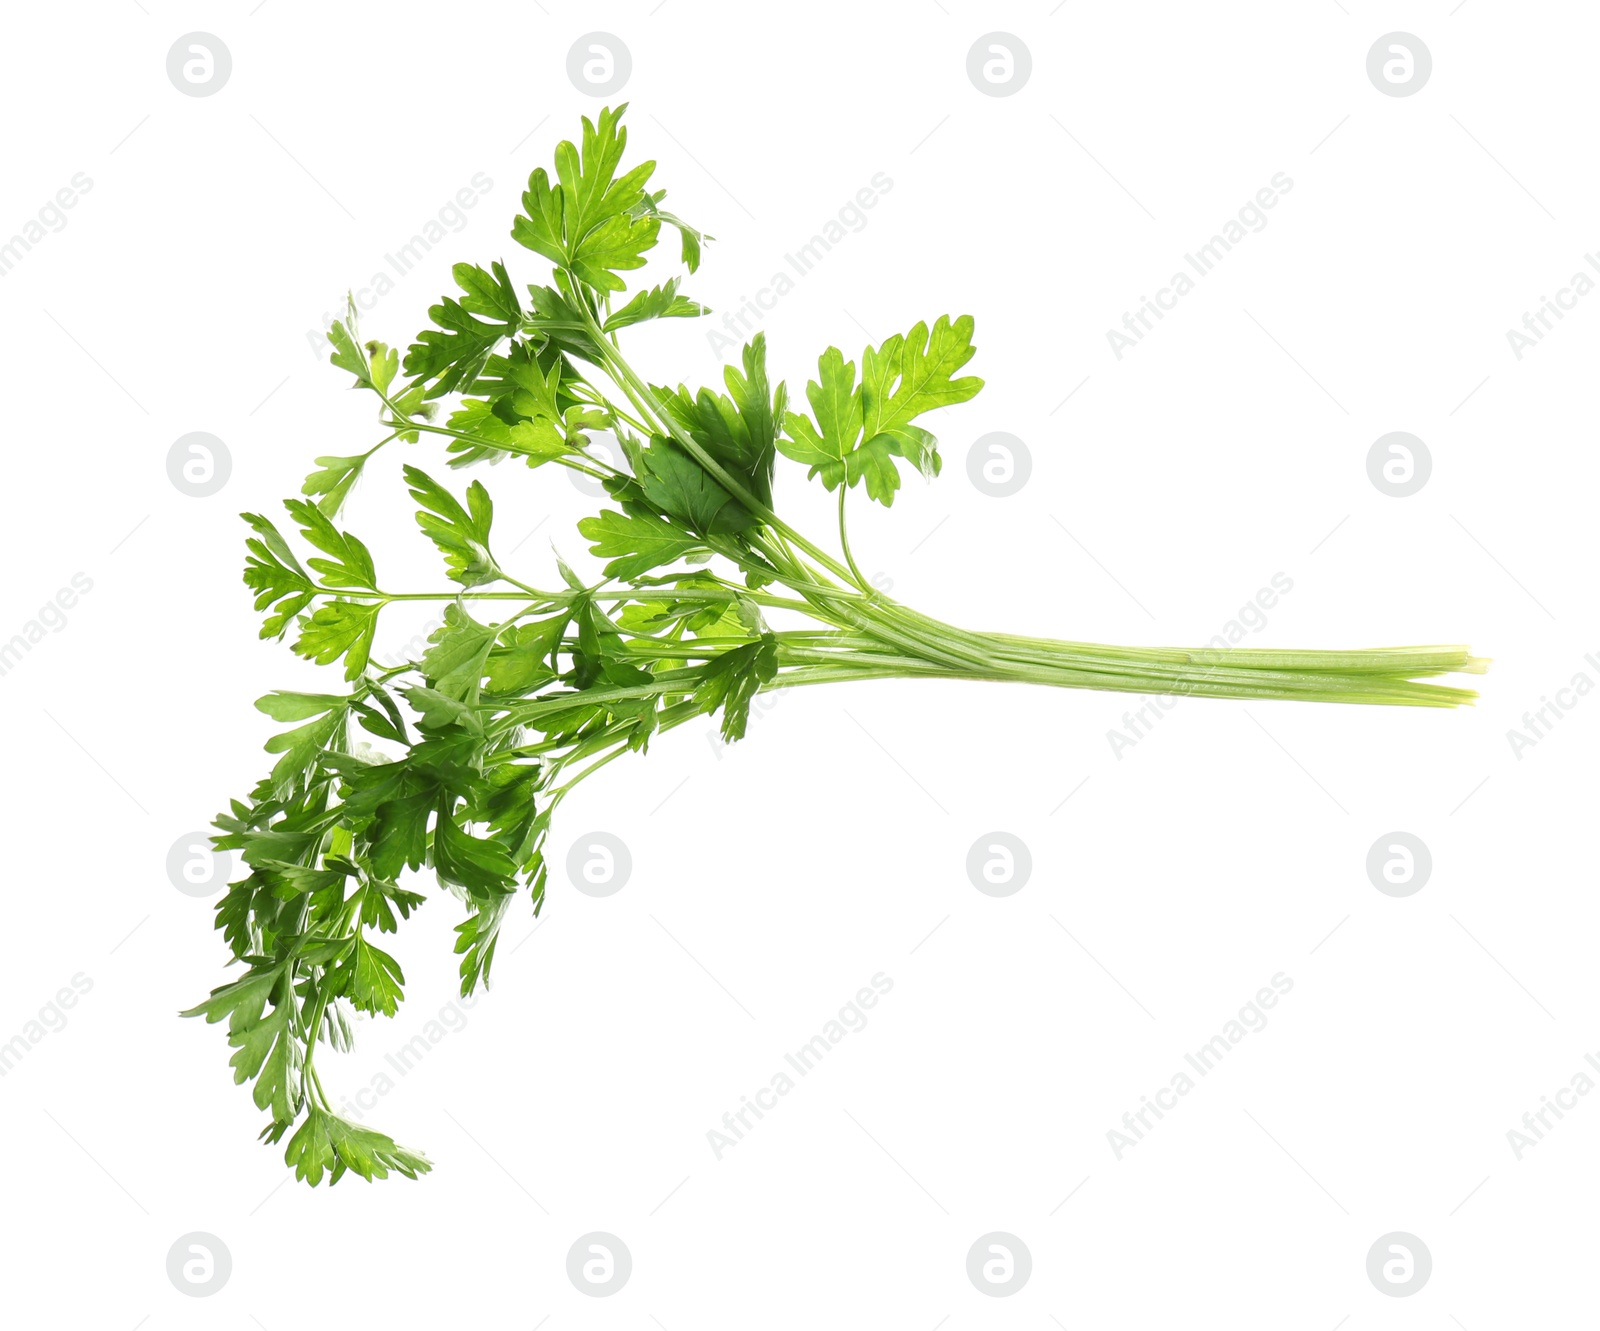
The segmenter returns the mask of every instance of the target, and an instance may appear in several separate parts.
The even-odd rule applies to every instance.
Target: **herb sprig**
[[[261,634],[324,666],[342,662],[346,692],[267,694],[255,706],[286,727],[268,742],[272,770],[216,820],[215,846],[238,853],[246,871],[218,903],[216,923],[242,974],[185,1014],[227,1024],[236,1082],[251,1082],[269,1142],[289,1136],[285,1160],[305,1182],[427,1172],[427,1158],[335,1113],[315,1063],[320,1046],[349,1049],[352,1012],[394,1016],[406,978],[382,940],[426,900],[401,881],[427,867],[466,911],[455,931],[462,994],[489,980],[502,927],[521,892],[539,914],[549,881],[545,852],[552,816],[578,781],[689,719],[715,713],[726,741],[743,738],[753,697],[764,690],[887,677],[986,680],[1151,694],[1453,707],[1476,695],[1429,677],[1486,668],[1462,646],[1336,652],[1118,647],[971,631],[937,621],[885,596],[863,578],[849,546],[846,507],[851,490],[890,507],[908,469],[932,479],[942,460],[925,413],[972,400],[984,381],[963,372],[974,355],[972,317],[941,315],[849,358],[829,346],[798,403],[769,374],[764,336],[754,335],[718,389],[652,386],[622,354],[618,333],[645,321],[707,313],[672,280],[622,296],[665,226],[678,232],[683,268],[696,272],[706,237],[662,207],[649,161],[623,171],[622,106],[583,122],[582,142],[557,147],[554,176],[534,170],[510,236],[551,263],[550,283],[518,287],[502,262],[454,267],[459,295],[442,299],[406,353],[359,336],[354,307],[330,329],[331,361],[374,399],[381,437],[362,453],[323,458],[285,509],[307,555],[266,516],[249,513],[245,581],[265,617]],[[458,491],[415,465],[403,467],[419,528],[438,549],[450,587],[395,592],[340,514],[358,478],[389,445],[439,441],[450,469],[509,462],[571,469],[603,483],[609,504],[577,525],[605,570],[592,584],[561,563],[552,590],[521,582],[494,554],[494,503],[481,480]],[[838,495],[836,556],[774,512],[773,472],[780,453]],[[370,655],[383,608],[409,600],[444,602],[443,621],[418,659],[379,669]],[[590,446],[596,430],[617,439],[626,465],[613,465]]]

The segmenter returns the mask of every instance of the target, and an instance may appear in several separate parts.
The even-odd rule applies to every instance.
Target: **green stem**
[[[846,517],[846,500],[849,487],[841,480],[838,505],[838,524],[840,544],[850,571],[857,586],[870,597],[874,591],[860,572],[852,553],[848,537]]]
[[[327,995],[319,992],[317,1004],[306,1035],[304,1063],[301,1082],[303,1095],[309,1100],[313,1083],[322,1099],[324,1108],[330,1108],[314,1068],[314,1057],[321,1024],[328,1000]]]
[[[747,600],[759,605],[810,614],[814,608],[808,602],[743,588],[670,587],[652,588],[623,587],[609,590],[591,590],[590,595],[597,601],[682,602],[712,604]],[[380,599],[386,601],[406,601],[503,600],[528,601],[531,588],[517,592],[448,591],[424,593],[391,593],[375,591],[321,588],[324,593],[355,599]],[[537,592],[537,596],[553,609],[569,604],[576,593]],[[516,582],[517,586],[526,588],[526,584]]]

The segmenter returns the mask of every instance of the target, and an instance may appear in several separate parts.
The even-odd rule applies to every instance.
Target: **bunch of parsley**
[[[705,314],[675,278],[622,299],[625,273],[643,266],[664,225],[679,233],[683,267],[696,272],[704,238],[649,190],[653,161],[622,170],[621,107],[583,122],[582,145],[559,144],[554,177],[535,169],[510,235],[553,265],[550,284],[518,287],[502,263],[454,268],[461,295],[442,300],[406,354],[358,335],[353,310],[331,329],[332,361],[374,398],[383,437],[361,454],[322,458],[286,511],[309,556],[264,516],[251,514],[245,580],[266,620],[260,633],[325,666],[343,662],[344,692],[268,694],[255,705],[287,728],[270,740],[271,772],[216,820],[215,846],[237,852],[248,872],[219,901],[216,923],[243,973],[186,1014],[227,1023],[236,1082],[252,1081],[270,1142],[290,1135],[285,1159],[306,1182],[426,1172],[427,1158],[334,1113],[314,1062],[320,1046],[350,1047],[350,1010],[392,1016],[402,998],[402,966],[378,942],[426,900],[401,882],[426,866],[465,908],[456,932],[462,994],[489,978],[501,929],[521,891],[538,914],[547,888],[546,837],[563,796],[594,770],[696,716],[717,713],[725,740],[743,737],[753,696],[766,689],[893,677],[1017,681],[1070,688],[1452,707],[1476,695],[1422,677],[1484,668],[1461,646],[1330,652],[1124,648],[967,631],[929,618],[880,594],[863,579],[849,548],[845,503],[852,488],[890,506],[907,467],[930,479],[941,471],[936,439],[917,419],[976,396],[983,381],[960,373],[974,354],[971,316],[923,321],[849,361],[837,347],[822,353],[802,411],[771,381],[760,334],[724,373],[724,391],[650,385],[621,354],[618,333],[643,321]],[[557,588],[535,588],[502,567],[493,551],[493,502],[480,480],[458,493],[418,467],[404,467],[418,525],[443,557],[449,589],[389,591],[366,545],[336,522],[355,481],[382,449],[438,438],[451,468],[509,461],[570,468],[602,482],[611,502],[579,524],[606,576],[590,585],[561,563]],[[838,495],[837,558],[773,512],[773,467],[780,452]],[[419,659],[379,670],[369,660],[379,615],[391,602],[444,601],[444,621]],[[595,430],[618,440],[626,466],[610,466],[589,444]]]

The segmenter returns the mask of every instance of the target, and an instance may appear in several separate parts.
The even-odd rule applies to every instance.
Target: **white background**
[[[8,10],[0,234],[19,229],[78,171],[94,187],[0,282],[9,439],[1,639],[80,572],[94,588],[1,682],[10,854],[0,958],[0,1042],[17,1034],[79,972],[93,988],[0,1082],[6,1322],[81,1328],[433,1326],[467,1313],[492,1327],[1150,1327],[1504,1327],[1564,1323],[1590,1307],[1600,1096],[1588,1096],[1519,1161],[1506,1136],[1600,1049],[1592,840],[1594,694],[1518,760],[1506,734],[1600,650],[1593,591],[1595,297],[1518,360],[1505,336],[1600,243],[1593,161],[1595,14],[1578,3],[1144,5],[979,3],[331,5],[112,1]],[[568,82],[566,51],[596,29],[630,48],[630,155],[656,157],[669,205],[717,237],[689,290],[720,310],[753,293],[878,171],[894,188],[765,321],[776,371],[798,387],[830,341],[848,351],[946,311],[976,316],[982,396],[940,418],[946,473],[854,521],[857,558],[911,605],[965,625],[1115,642],[1200,644],[1278,572],[1294,582],[1252,645],[1335,647],[1463,641],[1496,660],[1474,711],[1183,701],[1119,760],[1106,737],[1135,699],[1013,687],[888,682],[794,692],[719,757],[703,721],[608,769],[562,809],[543,924],[519,912],[501,945],[495,989],[366,1117],[437,1164],[425,1180],[294,1185],[227,1067],[223,1032],[174,1017],[224,976],[209,903],[173,890],[166,853],[260,776],[270,723],[249,705],[271,687],[333,688],[334,676],[255,639],[237,511],[276,511],[320,453],[355,453],[376,438],[369,410],[305,337],[480,171],[493,185],[455,233],[366,315],[364,334],[405,346],[463,258],[543,281],[544,265],[507,238],[522,181],[601,103]],[[454,996],[456,903],[424,881],[430,903],[399,937],[408,1001],[323,1072],[336,1098],[355,1093]],[[572,524],[593,506],[556,470],[487,474],[523,575],[549,577],[550,546],[593,568]],[[1105,335],[1279,171],[1294,190],[1138,347],[1116,360]],[[879,971],[895,984],[859,1030],[720,1161],[705,1137]],[[1119,1161],[1106,1136],[1279,971],[1294,988],[1225,1062]],[[397,457],[384,455],[345,513],[395,583],[443,583],[402,501]],[[633,360],[655,381],[714,381],[704,328],[685,323],[630,334]],[[565,1276],[567,1248],[591,1229],[623,1238],[635,1270],[618,1296],[588,1299]],[[990,429],[1025,440],[1034,472],[1019,495],[992,500],[967,481],[966,450]],[[966,1278],[966,1250],[993,1229],[1021,1237],[1035,1266],[1020,1294],[989,1299]],[[1426,440],[1434,474],[1413,498],[1386,497],[1366,477],[1371,442],[1397,429]],[[168,47],[198,29],[227,43],[234,70],[215,97],[180,96],[164,72]],[[1434,1275],[1415,1297],[1388,1298],[1365,1275],[1372,1241],[1399,1229],[1425,1240]],[[980,96],[965,73],[972,42],[999,28],[1029,46],[1033,75],[1014,97]],[[167,1280],[166,1251],[190,1230],[224,1240],[234,1273],[218,1295],[191,1300]],[[633,877],[607,900],[574,893],[561,866],[587,830],[625,840]],[[1423,891],[1391,899],[1367,879],[1368,847],[1394,829],[1423,838],[1435,864]],[[1397,29],[1427,43],[1434,72],[1414,97],[1381,96],[1364,70],[1369,46]],[[994,829],[1028,844],[1033,875],[1014,897],[982,896],[966,878],[968,847]],[[195,429],[226,441],[233,475],[215,497],[189,498],[167,480],[167,449]],[[779,507],[806,531],[829,532],[828,498],[780,461]],[[387,623],[380,655],[422,626]]]

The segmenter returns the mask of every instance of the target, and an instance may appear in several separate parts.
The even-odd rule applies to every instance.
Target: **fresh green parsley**
[[[972,400],[973,318],[942,314],[850,357],[829,346],[799,401],[772,379],[759,333],[715,388],[653,385],[624,357],[618,334],[644,321],[707,314],[673,279],[626,296],[627,280],[669,229],[692,276],[707,238],[663,207],[649,160],[624,170],[623,107],[583,122],[582,142],[557,147],[554,174],[534,170],[510,237],[550,264],[548,284],[519,285],[502,262],[454,267],[459,294],[443,298],[405,353],[358,335],[354,308],[329,331],[333,363],[374,401],[379,430],[364,452],[320,458],[281,521],[250,513],[244,580],[264,616],[261,635],[343,675],[330,693],[271,692],[255,706],[285,727],[268,742],[271,770],[216,820],[215,846],[237,853],[246,872],[220,899],[216,921],[240,974],[186,1014],[226,1025],[236,1083],[250,1082],[271,1143],[287,1138],[286,1161],[306,1183],[427,1172],[427,1158],[335,1113],[315,1062],[321,1048],[349,1049],[352,1012],[394,1016],[407,980],[384,942],[424,901],[407,872],[429,869],[462,910],[455,946],[463,995],[489,980],[502,928],[520,896],[537,915],[545,899],[550,822],[568,791],[599,768],[693,718],[716,713],[726,741],[743,738],[753,697],[764,690],[883,678],[941,678],[1206,697],[1456,707],[1476,695],[1429,677],[1485,669],[1463,646],[1418,647],[1347,652],[1128,648],[972,631],[937,621],[883,595],[863,578],[849,547],[845,508],[851,491],[890,507],[908,471],[936,478],[942,459],[925,414]],[[605,570],[592,584],[561,563],[551,589],[521,581],[496,555],[493,498],[480,479],[459,487],[414,464],[403,469],[419,528],[443,560],[441,585],[398,592],[340,514],[361,474],[398,442],[454,470],[485,463],[573,469],[603,484],[609,501],[577,525]],[[774,511],[773,471],[779,453],[838,495],[837,554],[796,530]],[[444,620],[419,658],[381,669],[372,664],[373,637],[384,607],[407,600],[444,602]],[[619,441],[625,465],[610,465],[589,444],[595,430]]]

